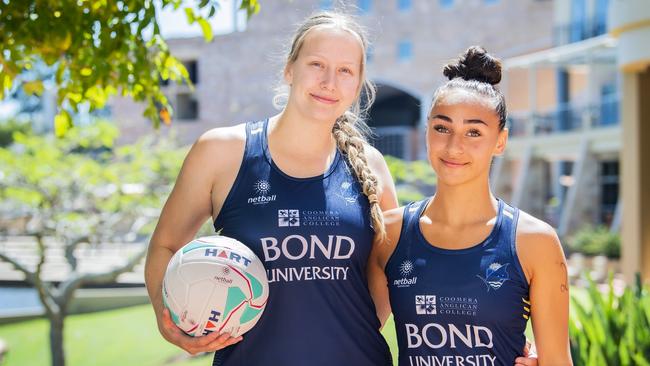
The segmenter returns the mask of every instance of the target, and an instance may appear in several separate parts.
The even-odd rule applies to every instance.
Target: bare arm
[[[537,351],[539,365],[572,365],[569,344],[568,328],[569,308],[569,290],[566,260],[559,240],[554,230],[548,225],[527,215],[520,220],[517,238],[517,249],[525,272],[530,281],[531,318]]]
[[[392,246],[387,245],[388,241],[379,243],[376,237],[369,259],[367,269],[370,293],[376,308],[377,315],[380,321],[382,328],[391,312],[387,284],[384,271],[385,265],[385,261],[393,251],[388,252]],[[393,180],[388,169],[386,162],[380,152],[373,147],[367,145],[369,166],[373,172],[377,176],[380,189],[380,206],[384,212],[394,209],[398,206],[396,191]],[[386,230],[388,231],[390,227],[387,221],[393,220],[384,213],[384,217]],[[390,238],[391,243],[396,238]]]
[[[375,147],[367,146],[369,164],[370,168],[377,177],[380,190],[380,205],[384,215],[385,227],[387,231],[387,237],[385,242],[381,242],[376,238],[375,242],[369,258],[367,269],[370,293],[376,308],[377,315],[382,329],[391,312],[386,276],[384,272],[386,261],[395,246],[389,246],[388,243],[396,243],[396,238],[391,238],[389,231],[392,227],[388,221],[394,220],[393,215],[386,216],[386,212],[398,208],[398,203],[395,185],[385,160],[380,152]]]
[[[395,249],[401,231],[403,210],[402,208],[397,208],[384,212],[384,216],[387,233],[387,237],[385,241],[376,240],[373,246],[370,256],[367,269],[368,275],[369,289],[375,305],[382,329],[391,312],[391,308],[389,298],[388,284],[385,272],[385,268],[388,260]]]
[[[145,264],[145,282],[157,319],[159,330],[165,339],[193,354],[211,351],[222,348],[239,340],[217,334],[194,338],[187,336],[174,325],[162,302],[162,282],[167,265],[173,254],[183,245],[191,240],[201,226],[213,213],[213,190],[221,186],[214,179],[222,176],[224,181],[234,180],[238,167],[229,160],[237,160],[236,146],[243,144],[224,131],[214,130],[207,133],[198,140],[187,155],[174,187],[163,209],[151,239]],[[239,158],[240,162],[243,154],[243,146]],[[225,197],[224,193],[216,195]]]
[[[366,144],[365,149],[367,152],[367,157],[369,166],[372,172],[377,176],[379,188],[379,201],[382,211],[387,211],[398,207],[398,201],[395,186],[391,175],[385,160],[380,152],[375,148]]]
[[[369,291],[375,305],[377,316],[381,323],[380,330],[384,326],[391,312],[391,308],[389,300],[389,295],[386,276],[380,263],[381,257],[379,246],[386,245],[382,243],[375,243],[369,259],[368,267],[367,267]]]

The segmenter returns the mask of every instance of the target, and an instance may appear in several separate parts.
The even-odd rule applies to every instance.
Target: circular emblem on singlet
[[[271,186],[269,182],[265,180],[259,180],[255,182],[254,187],[255,190],[258,194],[263,195],[267,194],[270,190]]]
[[[399,267],[400,274],[403,276],[407,276],[411,274],[413,272],[414,268],[414,267],[413,263],[409,260],[404,260]]]

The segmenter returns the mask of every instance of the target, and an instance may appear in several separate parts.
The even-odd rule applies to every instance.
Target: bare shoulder
[[[399,207],[384,212],[384,221],[386,229],[386,241],[374,244],[377,246],[378,258],[381,267],[384,268],[389,258],[395,250],[400,237],[403,219],[404,207]]]
[[[373,146],[368,143],[364,143],[364,149],[368,163],[371,169],[375,172],[379,173],[379,171],[385,169],[386,163],[383,156],[380,151]]]
[[[224,152],[231,151],[231,149],[236,148],[243,149],[245,145],[246,135],[245,128],[245,124],[238,124],[238,125],[227,127],[214,128],[203,133],[198,139],[194,145],[197,146],[202,150],[207,150],[210,152],[217,152],[221,151]]]
[[[539,241],[546,242],[558,242],[555,230],[551,225],[523,211],[520,211],[517,227],[517,241],[524,243],[534,243]]]
[[[392,209],[391,209],[384,212],[384,220],[386,227],[386,229],[392,231],[396,231],[396,235],[392,238],[398,240],[401,229],[403,218],[404,210],[404,206]]]
[[[525,212],[520,211],[519,219],[517,224],[516,245],[519,259],[529,281],[534,275],[536,267],[543,271],[543,267],[551,263],[564,261],[564,256],[561,244],[555,229],[547,223]]]
[[[222,173],[239,166],[244,153],[246,139],[245,124],[234,125],[236,126],[215,128],[207,131],[200,136],[194,144],[191,149],[186,160],[193,160],[204,169],[214,169],[215,172]]]
[[[221,206],[218,205],[230,188],[240,167],[244,152],[246,136],[244,124],[230,127],[216,128],[203,133],[192,146],[184,161],[176,186],[177,190],[181,188],[189,193],[193,191],[196,195],[202,193],[213,196],[213,204],[212,211],[216,213]]]

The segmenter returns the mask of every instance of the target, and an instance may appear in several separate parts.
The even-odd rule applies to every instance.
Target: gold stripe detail
[[[650,19],[645,19],[625,24],[622,25],[609,31],[610,34],[615,37],[619,37],[623,33],[642,28],[646,27],[650,27]]]
[[[522,314],[523,318],[527,320],[529,319],[529,316],[525,314]]]
[[[528,307],[524,307],[524,310],[528,312],[530,312],[530,309]]]
[[[621,71],[625,73],[639,73],[645,71],[645,70],[649,65],[650,67],[650,59],[640,59],[627,64],[623,65],[620,66]]]
[[[530,305],[531,305],[530,301],[525,300],[527,299],[522,298],[522,301],[527,304]]]

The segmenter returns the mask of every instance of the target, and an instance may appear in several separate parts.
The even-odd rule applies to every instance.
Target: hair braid
[[[364,195],[366,195],[370,204],[370,214],[374,231],[379,240],[383,241],[386,236],[382,211],[379,204],[378,187],[378,179],[368,166],[364,145],[366,142],[363,136],[359,130],[355,125],[356,119],[353,114],[347,112],[338,118],[332,130],[333,135],[341,152],[346,155],[357,179],[361,185]]]

